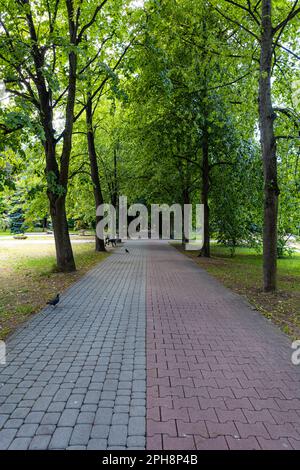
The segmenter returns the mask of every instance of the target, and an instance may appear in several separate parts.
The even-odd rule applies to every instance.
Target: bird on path
[[[53,307],[57,307],[56,306],[59,302],[60,298],[60,294],[58,293],[55,298],[52,299],[47,302],[48,305],[52,305]]]
[[[125,252],[128,253],[129,253],[129,251],[126,247],[125,249]]]

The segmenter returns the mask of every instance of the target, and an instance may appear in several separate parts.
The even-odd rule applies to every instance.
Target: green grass
[[[0,246],[0,339],[3,339],[28,317],[45,306],[47,300],[65,289],[78,279],[93,266],[107,257],[110,253],[95,253],[94,248],[94,243],[73,244],[73,249],[77,270],[73,273],[58,273],[55,268],[55,258],[54,243],[46,243],[27,244],[25,239],[11,246]]]
[[[218,279],[225,285],[231,289],[243,295],[260,311],[268,318],[281,327],[284,332],[294,337],[300,338],[300,253],[294,253],[291,257],[287,257],[278,260],[278,293],[265,294],[262,289],[262,255],[257,253],[254,249],[238,247],[235,256],[231,258],[230,250],[226,247],[212,243],[211,256],[210,260],[199,256],[197,252],[190,252],[182,250],[181,245],[175,244],[177,248]]]
[[[39,228],[35,229],[26,230],[25,233],[25,234],[29,236],[33,233],[40,233],[42,237],[43,236],[47,237],[49,236],[45,233],[47,232]],[[13,235],[10,231],[9,229],[5,231],[1,230],[0,231],[0,237],[4,237],[2,236],[9,237],[7,236],[12,237]],[[93,230],[85,230],[85,235],[83,236],[93,236],[95,235],[95,231]],[[80,236],[80,231],[70,230],[69,231],[70,235],[76,235],[81,237],[82,238],[83,238],[81,234]]]

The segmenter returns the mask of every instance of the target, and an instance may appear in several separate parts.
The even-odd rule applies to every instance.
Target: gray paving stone
[[[129,405],[130,403],[130,396],[120,396],[116,398],[115,403],[117,405]]]
[[[16,406],[15,404],[4,404],[0,406],[0,414],[10,414],[15,410]]]
[[[62,412],[64,410],[65,406],[65,402],[54,402],[50,404],[47,410],[47,413],[58,412]]]
[[[98,404],[98,406],[100,409],[105,408],[112,408],[114,407],[115,401],[113,400],[100,400]]]
[[[91,424],[94,422],[96,413],[94,412],[89,412],[84,411],[80,412],[77,419],[77,423],[80,424]]]
[[[66,447],[68,448],[65,450],[86,450],[86,446],[82,445],[75,445],[73,446]]]
[[[49,449],[66,449],[68,446],[73,429],[72,427],[57,427],[53,435],[49,444]]]
[[[93,425],[92,427],[91,434],[91,438],[104,438],[104,439],[108,438],[110,427],[111,426],[105,425]]]
[[[116,391],[111,391],[113,390],[107,391],[108,390],[103,390],[101,393],[101,400],[114,400],[116,396]]]
[[[117,413],[129,413],[130,409],[131,408],[127,405],[115,405],[114,408],[114,412]]]
[[[133,380],[132,385],[132,390],[135,392],[144,392],[145,394],[146,389],[146,385],[145,380]]]
[[[115,451],[116,450],[126,450],[126,447],[124,446],[109,446],[108,445],[107,450],[111,450]]]
[[[90,441],[88,443],[87,449],[90,450],[106,450],[107,448],[107,440],[105,439],[90,439]]]
[[[100,400],[101,391],[88,391],[85,396],[84,401],[85,404],[98,404]]]
[[[70,441],[70,445],[87,445],[89,440],[90,435],[92,426],[89,424],[76,424],[74,428],[71,437]]]
[[[9,450],[27,450],[30,444],[31,440],[31,438],[22,437],[18,437],[13,440],[8,449]]]
[[[42,396],[54,396],[57,392],[59,388],[60,387],[56,384],[47,384],[43,389],[41,395]]]
[[[18,428],[23,425],[24,420],[22,419],[9,419],[5,422],[4,427],[5,428],[14,428],[14,429]]]
[[[26,423],[24,424],[40,423],[44,415],[44,412],[39,412],[35,411],[37,412],[30,412],[26,417],[24,421]]]
[[[113,412],[113,408],[100,408],[97,412],[95,418],[95,424],[111,424]]]
[[[123,424],[128,425],[129,421],[129,417],[128,413],[114,413],[112,419],[112,425],[117,424]]]
[[[61,416],[61,414],[57,412],[50,413],[46,412],[48,413],[45,413],[41,421],[41,424],[50,425],[56,425],[58,422]]]
[[[30,412],[30,408],[16,408],[12,414],[10,415],[11,417],[11,419],[25,419],[26,417],[29,413]]]
[[[127,436],[127,426],[125,425],[112,425],[110,428],[108,440],[108,445],[111,446],[121,446],[126,444]]]
[[[36,435],[52,435],[54,432],[56,428],[56,426],[54,425],[47,424],[43,424],[39,426],[36,431]]]
[[[130,416],[135,417],[145,417],[146,413],[146,411],[145,407],[146,406],[132,405],[130,407]]]
[[[0,431],[0,450],[4,450],[8,449],[9,446],[13,440],[16,434],[17,430],[15,429],[5,429]]]
[[[30,443],[29,450],[47,450],[51,439],[51,435],[37,435],[39,436],[34,436]]]
[[[145,435],[146,423],[145,417],[130,417],[129,421],[128,430],[128,434],[131,435],[141,435],[141,436]]]
[[[46,411],[48,408],[51,402],[51,397],[45,396],[43,397],[41,397],[36,400],[32,408],[32,411]]]
[[[59,426],[74,426],[77,420],[77,418],[79,414],[79,410],[77,409],[65,409],[61,415],[61,416],[58,423]]]
[[[132,448],[136,449],[141,448],[141,449],[145,449],[145,445],[146,445],[145,441],[145,437],[138,435],[136,436],[129,436],[127,440],[127,446],[130,450]]]
[[[83,404],[81,408],[81,412],[89,412],[96,413],[96,412],[98,408],[98,406],[97,405],[87,404]]]
[[[38,424],[22,424],[17,433],[17,437],[33,437],[38,427]]]
[[[59,389],[55,395],[54,396],[53,400],[54,402],[56,401],[61,402],[59,401],[66,402],[69,398],[69,397],[71,394],[71,390],[69,389]]]
[[[69,408],[73,408],[77,409],[81,408],[81,406],[85,397],[82,393],[82,395],[72,394],[69,398],[66,404],[66,407]]]
[[[41,387],[32,387],[30,388],[29,388],[24,396],[24,399],[37,399],[41,394],[43,390],[43,388]]]
[[[9,418],[10,415],[0,415],[0,430],[1,430],[5,423]]]
[[[105,380],[103,386],[103,390],[107,391],[116,391],[118,388],[119,381],[118,380],[110,379],[109,380]]]

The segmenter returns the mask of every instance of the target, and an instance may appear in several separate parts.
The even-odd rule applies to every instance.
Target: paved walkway
[[[32,319],[8,341],[8,366],[0,366],[0,449],[144,449],[201,449],[283,449],[300,448],[300,367],[292,366],[290,341],[258,313],[254,311],[239,297],[220,285],[193,262],[163,242],[129,242],[129,255],[121,248],[64,293],[57,309],[48,308]],[[146,403],[146,375],[147,379],[147,408]]]
[[[192,261],[172,248],[161,244],[149,246],[147,285],[147,447],[151,449],[300,449],[300,368],[291,364],[291,343],[280,331],[257,312],[253,311],[241,298],[222,286]]]
[[[65,292],[60,303],[54,310],[50,307],[30,321],[27,326],[13,336],[8,346],[8,365],[0,371],[0,438],[0,449],[106,449],[145,448],[145,287],[146,265],[145,251],[138,247],[133,247],[130,256],[122,250],[112,255]]]

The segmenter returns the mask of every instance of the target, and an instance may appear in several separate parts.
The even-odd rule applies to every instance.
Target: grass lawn
[[[294,338],[300,339],[300,253],[294,253],[292,257],[288,257],[278,260],[278,292],[275,294],[267,294],[262,291],[262,256],[251,249],[245,248],[237,248],[235,257],[231,258],[230,253],[228,248],[217,245],[212,245],[212,255],[210,259],[202,258],[198,258],[198,252],[186,251],[178,244],[174,244],[174,246],[188,256],[194,259],[196,263],[218,279],[226,286],[238,293],[243,295],[260,311],[268,318],[278,325],[286,333]]]
[[[43,232],[42,229],[36,228],[38,229],[33,229],[29,231],[25,231],[25,235],[28,237],[29,237],[33,234],[31,233],[40,233],[42,237],[42,235],[47,236],[46,232]],[[13,237],[13,235],[8,228],[6,231],[2,230],[2,232],[0,229],[0,237]],[[84,235],[85,236],[94,236],[95,232],[96,231],[90,230],[85,230]],[[69,230],[70,235],[76,235],[81,237],[82,238],[80,231]]]
[[[77,267],[77,272],[67,274],[55,272],[55,256],[54,243],[50,241],[32,244],[27,240],[20,240],[10,246],[1,241],[0,245],[0,339],[4,339],[11,332],[22,322],[45,306],[47,300],[55,296],[57,292],[61,292],[78,279],[93,266],[107,257],[110,253],[95,253],[93,243],[72,244]]]

